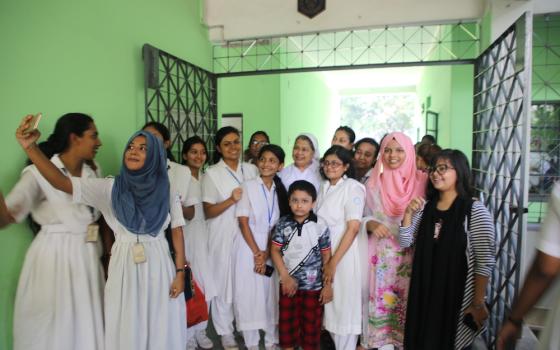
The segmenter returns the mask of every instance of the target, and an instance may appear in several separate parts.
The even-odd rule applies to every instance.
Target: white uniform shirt
[[[557,182],[553,188],[550,199],[548,213],[542,228],[540,240],[537,249],[546,254],[554,257],[560,259],[560,182]],[[556,297],[557,301],[554,310],[552,310],[548,318],[546,326],[540,339],[540,349],[560,349],[560,334],[558,331],[558,326],[560,323],[560,291]]]
[[[97,220],[100,216],[99,211],[82,204],[76,204],[72,202],[72,196],[56,189],[40,174],[34,165],[30,165],[23,169],[22,174],[20,179],[6,198],[6,204],[14,218],[18,223],[23,221],[31,212],[34,221],[43,226],[63,223],[69,225],[70,230],[78,232],[84,232],[89,224]],[[101,169],[93,170],[88,164],[84,164],[82,170],[82,178],[98,178]],[[58,155],[54,155],[51,159],[54,165],[64,173],[66,171],[63,164]]]
[[[287,190],[289,190],[289,186],[294,182],[298,180],[305,180],[313,184],[318,193],[321,182],[321,176],[319,172],[319,164],[315,159],[313,161],[307,168],[302,171],[292,164],[285,168],[278,174]]]
[[[221,158],[219,162],[209,167],[202,180],[202,190],[203,196],[202,201],[212,204],[216,204],[225,200],[231,196],[231,192],[236,188],[241,186],[244,181],[256,178],[258,175],[258,169],[252,164],[240,162],[235,172],[227,166]]]
[[[114,182],[114,178],[98,179],[88,179],[72,177],[73,195],[74,202],[79,203],[83,203],[95,207],[101,211],[107,223],[114,232],[117,240],[119,239],[119,235],[128,235],[139,236],[140,241],[146,240],[150,240],[149,235],[136,235],[127,230],[117,219],[112,207],[112,189]],[[184,226],[185,223],[183,217],[181,205],[178,195],[170,195],[170,214],[161,229],[160,235],[164,230],[170,222],[172,228]]]
[[[242,184],[243,194],[241,200],[236,204],[236,217],[248,217],[250,227],[254,234],[264,233],[268,235],[269,230],[276,224],[279,218],[279,210],[275,184],[273,183],[270,189],[265,186],[261,178],[259,176],[255,179],[247,181]]]
[[[195,205],[195,212],[194,217],[189,221],[197,221],[205,219],[203,211],[202,200],[202,185],[200,180],[203,174],[199,174],[199,180],[191,176],[190,183],[186,196],[186,200],[182,202],[184,207]]]
[[[189,190],[191,178],[191,173],[189,168],[183,165],[167,160],[168,169],[168,173],[170,184],[170,193],[174,194],[178,194],[181,202],[183,206],[187,207],[188,205],[186,204],[188,195],[187,194]]]
[[[338,264],[333,282],[333,301],[325,305],[325,312],[324,325],[327,330],[338,335],[360,334],[362,330],[362,298],[361,291],[363,267],[358,244],[358,237],[352,243]],[[364,208],[365,196],[365,187],[356,180],[344,177],[332,186],[329,181],[324,181],[317,199],[316,210],[319,221],[327,224],[330,232],[333,255],[335,254],[347,228],[347,222],[351,220],[361,220]]]
[[[239,233],[239,228],[235,212],[236,205],[232,205],[221,214],[213,218],[207,219],[209,236],[208,244],[209,248],[209,261],[211,273],[217,288],[218,296],[223,302],[231,303],[233,299],[232,247],[235,236]],[[218,163],[208,168],[202,179],[202,201],[211,204],[216,204],[222,202],[230,197],[232,192],[235,188],[240,187],[243,182],[257,177],[258,171],[254,165],[240,162],[235,172],[227,166],[222,158]]]

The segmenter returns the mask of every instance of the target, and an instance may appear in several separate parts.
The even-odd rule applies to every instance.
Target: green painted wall
[[[425,110],[429,110],[434,112],[439,113],[438,138],[438,143],[442,145],[449,145],[449,134],[446,132],[449,128],[449,118],[451,111],[450,88],[451,90],[451,66],[427,66],[423,68],[420,82],[417,87],[418,100],[420,104],[424,103]]]
[[[291,150],[296,136],[302,132],[310,132],[318,137],[321,152],[326,150],[330,144],[332,134],[338,125],[338,99],[331,91],[324,80],[321,73],[290,73],[290,74],[221,78],[218,82],[218,112],[220,116],[225,113],[243,113],[244,149],[247,145],[251,134],[257,130],[265,130],[271,138],[271,142],[279,144],[287,152],[286,165],[291,163]]]
[[[473,65],[458,65],[456,66],[435,66],[425,67],[423,71],[422,77],[417,89],[418,99],[420,103],[426,103],[428,97],[431,97],[431,106],[429,110],[439,113],[439,120],[438,143],[445,148],[454,148],[462,150],[470,159],[472,148],[473,76]]]
[[[330,142],[335,129],[339,126],[339,101],[338,96],[330,90],[321,73],[296,73],[292,74],[286,74],[281,77],[281,114],[282,146],[286,150],[290,150],[290,153],[297,135],[303,132],[309,132],[317,137],[320,151],[324,153],[330,146]]]
[[[2,120],[0,139],[3,165],[0,169],[0,189],[6,195],[17,180],[25,159],[13,135],[21,117],[26,114],[42,111],[45,117],[40,128],[45,138],[50,132],[57,117],[68,111],[83,111],[94,116],[103,144],[98,159],[106,174],[114,174],[118,169],[121,153],[128,136],[144,122],[143,65],[140,49],[144,43],[149,43],[207,69],[211,67],[211,50],[206,30],[200,23],[200,0],[164,0],[156,2],[147,0],[99,1],[83,1],[57,0],[45,1],[32,0],[28,1],[0,1],[0,32],[2,36],[2,48],[0,54],[0,113]],[[22,224],[0,231],[0,349],[11,349],[13,306],[16,286],[24,255],[32,237],[26,225]]]
[[[473,94],[474,88],[473,84],[474,70],[474,65],[459,65],[451,67],[451,111],[448,132],[450,136],[449,147],[462,150],[470,160],[472,153],[472,140],[473,110]]]
[[[251,135],[254,131],[261,130],[266,131],[270,138],[272,143],[279,144],[281,136],[280,123],[280,75],[263,75],[259,76],[254,76],[223,78],[218,79],[218,115],[233,113],[243,113],[243,142],[244,150],[247,146]]]
[[[251,132],[262,129],[269,133],[273,142],[279,143],[289,154],[296,136],[301,132],[310,132],[318,137],[321,153],[329,147],[333,132],[339,124],[339,98],[335,88],[329,86],[321,73],[290,73],[290,74],[224,78],[219,79],[218,88],[218,97],[219,115],[226,113],[244,113],[244,147],[247,143]],[[461,149],[470,157],[472,149],[472,113],[473,67],[468,64],[458,66],[434,66],[424,67],[421,81],[416,90],[419,103],[425,102],[427,97],[431,97],[432,104],[430,110],[440,113],[439,130],[439,142],[442,146]]]

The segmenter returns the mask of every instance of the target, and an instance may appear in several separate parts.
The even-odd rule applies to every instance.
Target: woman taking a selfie
[[[182,294],[185,285],[184,274],[185,259],[182,229],[184,222],[178,194],[170,194],[170,189],[165,152],[162,142],[150,133],[143,131],[136,132],[131,136],[123,153],[121,172],[114,178],[98,179],[64,175],[44,154],[35,144],[40,135],[38,131],[24,133],[30,122],[31,116],[26,116],[16,131],[16,138],[40,174],[55,188],[72,196],[72,201],[99,210],[115,234],[116,239],[112,249],[112,255],[105,292],[105,349],[184,349],[186,342],[186,320],[184,301]],[[170,250],[163,231],[171,224],[175,261],[170,260]],[[83,348],[82,339],[77,338],[73,348]],[[76,319],[76,324],[82,320]]]
[[[15,300],[14,317],[14,350],[53,349],[70,350],[78,348],[93,350],[103,349],[103,293],[104,279],[100,258],[101,254],[99,232],[97,223],[101,212],[88,205],[73,203],[71,196],[56,189],[46,180],[33,164],[23,169],[19,180],[2,205],[8,213],[4,224],[24,221],[29,215],[40,228],[27,251],[20,276]],[[94,121],[90,116],[80,113],[68,113],[58,119],[53,132],[48,139],[37,146],[54,165],[56,171],[67,179],[71,176],[86,179],[98,178],[101,173],[93,160],[101,144]]]
[[[460,151],[447,149],[438,154],[431,167],[426,201],[420,197],[414,198],[406,208],[399,234],[400,247],[415,247],[406,318],[404,347],[408,349],[468,349],[476,336],[483,328],[483,323],[489,314],[484,302],[487,283],[495,263],[494,254],[494,226],[490,214],[481,202],[472,199],[470,168],[466,156]]]

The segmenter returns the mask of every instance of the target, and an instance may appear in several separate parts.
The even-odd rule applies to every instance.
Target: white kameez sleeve
[[[236,207],[236,217],[249,217],[250,215],[251,210],[251,206],[249,198],[249,192],[248,187],[245,182],[241,185],[242,189],[242,195],[241,199],[237,202]]]
[[[423,213],[423,208],[412,215],[412,221],[410,226],[406,227],[400,226],[399,229],[398,240],[399,238],[399,244],[401,248],[407,248],[412,246],[415,242]]]
[[[202,179],[202,201],[211,204],[216,204],[222,201],[219,192],[210,175],[209,174],[205,174]]]
[[[182,209],[182,205],[181,198],[179,193],[170,193],[170,213],[171,223],[170,221],[171,228],[181,227],[185,225]]]
[[[17,222],[20,223],[25,219],[34,208],[36,204],[40,202],[41,197],[44,197],[42,191],[33,174],[29,169],[23,171],[20,179],[5,199],[8,210]]]
[[[259,172],[257,167],[253,164],[244,162],[245,163],[240,163],[242,167],[244,176],[244,181],[245,181],[257,178],[259,176]]]
[[[73,195],[72,193],[73,202],[85,204],[98,209],[105,215],[112,212],[111,196],[114,179],[102,178],[104,179],[97,178],[93,178],[71,177]]]
[[[191,176],[190,169],[187,167],[176,163],[170,162],[172,164],[171,168],[168,172],[169,175],[170,185],[172,193],[178,193],[180,196],[181,202],[184,207],[188,206],[186,203],[189,190],[191,183]]]
[[[344,216],[346,222],[353,220],[361,221],[363,216],[365,200],[365,190],[363,186],[357,182],[352,181],[349,185],[348,194],[344,204]]]
[[[201,183],[200,183],[193,178],[191,178],[190,185],[189,185],[186,197],[186,201],[184,201],[183,205],[187,207],[201,203]]]

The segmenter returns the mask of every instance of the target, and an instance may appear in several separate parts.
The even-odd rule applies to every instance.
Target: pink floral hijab
[[[367,193],[366,200],[369,208],[373,208],[373,194],[376,190],[380,191],[381,204],[386,215],[393,217],[399,217],[403,215],[406,208],[410,201],[414,198],[420,196],[424,197],[427,183],[427,175],[416,168],[416,156],[414,147],[409,137],[400,132],[394,132],[385,136],[381,145],[378,160],[374,167],[371,175],[366,184]],[[402,165],[397,169],[390,169],[383,159],[383,155],[388,143],[393,139],[401,145],[405,150],[406,158]]]

